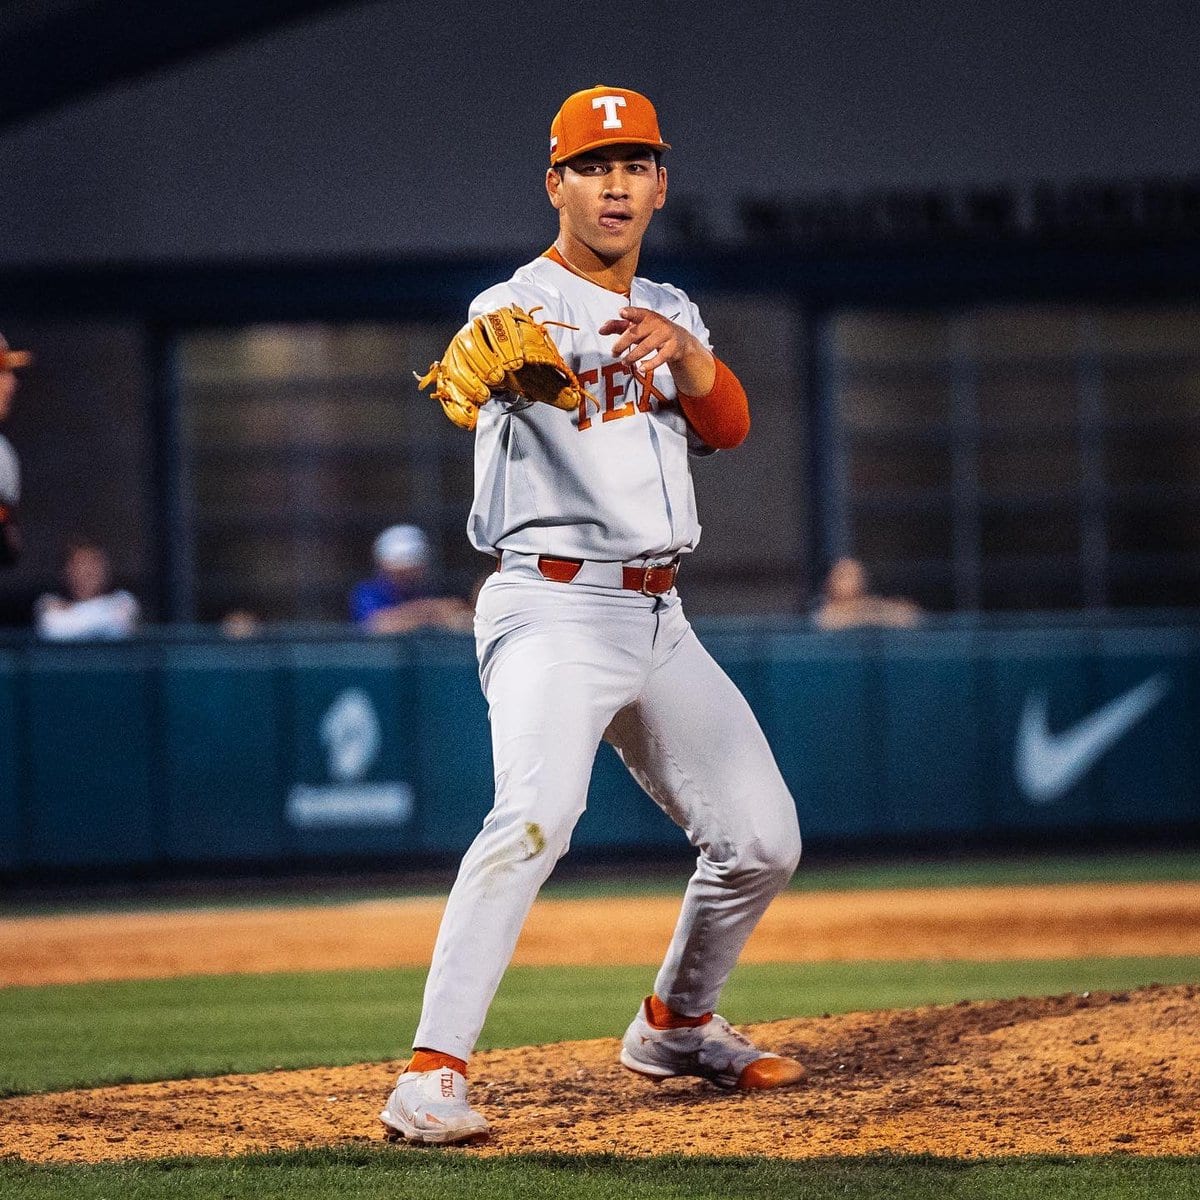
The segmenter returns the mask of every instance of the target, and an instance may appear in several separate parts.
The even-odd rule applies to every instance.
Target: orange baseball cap
[[[644,144],[661,151],[671,148],[662,138],[655,109],[650,100],[636,91],[597,85],[569,96],[555,116],[550,126],[550,164],[555,165],[599,146],[614,144]]]
[[[0,371],[6,371],[30,365],[33,360],[32,354],[27,351],[11,350],[4,336],[0,334]]]

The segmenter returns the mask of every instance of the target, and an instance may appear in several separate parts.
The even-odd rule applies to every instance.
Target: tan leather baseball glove
[[[531,313],[515,305],[481,315],[468,323],[454,336],[440,361],[433,362],[425,376],[418,376],[418,385],[423,389],[432,384],[432,396],[440,402],[450,421],[469,431],[475,428],[480,407],[495,394],[509,392],[568,411],[591,398],[563,358],[547,328],[549,324],[575,329],[560,322],[537,322]]]

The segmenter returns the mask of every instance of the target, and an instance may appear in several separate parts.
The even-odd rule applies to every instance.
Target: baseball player
[[[0,434],[0,566],[13,565],[19,560],[22,546],[16,519],[16,508],[20,498],[20,472],[18,456],[5,435]],[[17,386],[16,369],[30,365],[32,358],[29,352],[12,350],[4,337],[0,334],[0,423],[4,422],[10,414]]]
[[[635,276],[642,239],[667,190],[663,141],[652,102],[633,90],[597,86],[569,96],[552,122],[546,191],[559,217],[559,235],[550,250],[474,300],[468,322],[424,379],[453,421],[475,431],[475,494],[467,531],[474,546],[498,560],[479,597],[474,621],[482,686],[489,704],[495,779],[495,804],[460,867],[437,938],[412,1057],[380,1116],[391,1137],[434,1144],[481,1140],[489,1122],[467,1102],[468,1060],[535,895],[566,848],[585,803],[595,752],[606,739],[653,800],[684,829],[699,855],[672,941],[654,985],[625,1034],[619,1061],[651,1079],[694,1075],[726,1088],[774,1088],[805,1077],[800,1062],[761,1051],[714,1012],[720,992],[761,914],[794,872],[801,850],[795,807],[751,709],[692,633],[675,586],[680,564],[700,538],[688,461],[741,443],[750,428],[745,392],[729,367],[715,357],[698,310],[681,290]]]

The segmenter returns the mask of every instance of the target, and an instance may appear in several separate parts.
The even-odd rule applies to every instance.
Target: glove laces
[[[543,333],[549,325],[564,328],[573,331],[579,331],[580,327],[568,323],[548,319],[539,322],[534,318],[534,314],[544,309],[545,305],[539,305],[527,310],[527,315],[532,323]],[[583,386],[572,368],[563,360],[563,366],[573,387],[599,411],[601,407],[600,403]]]

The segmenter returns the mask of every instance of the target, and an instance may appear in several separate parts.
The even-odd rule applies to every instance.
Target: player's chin
[[[611,222],[598,225],[594,231],[596,249],[602,249],[605,254],[621,255],[636,247],[640,242],[645,227],[632,220],[626,220],[619,222]]]

